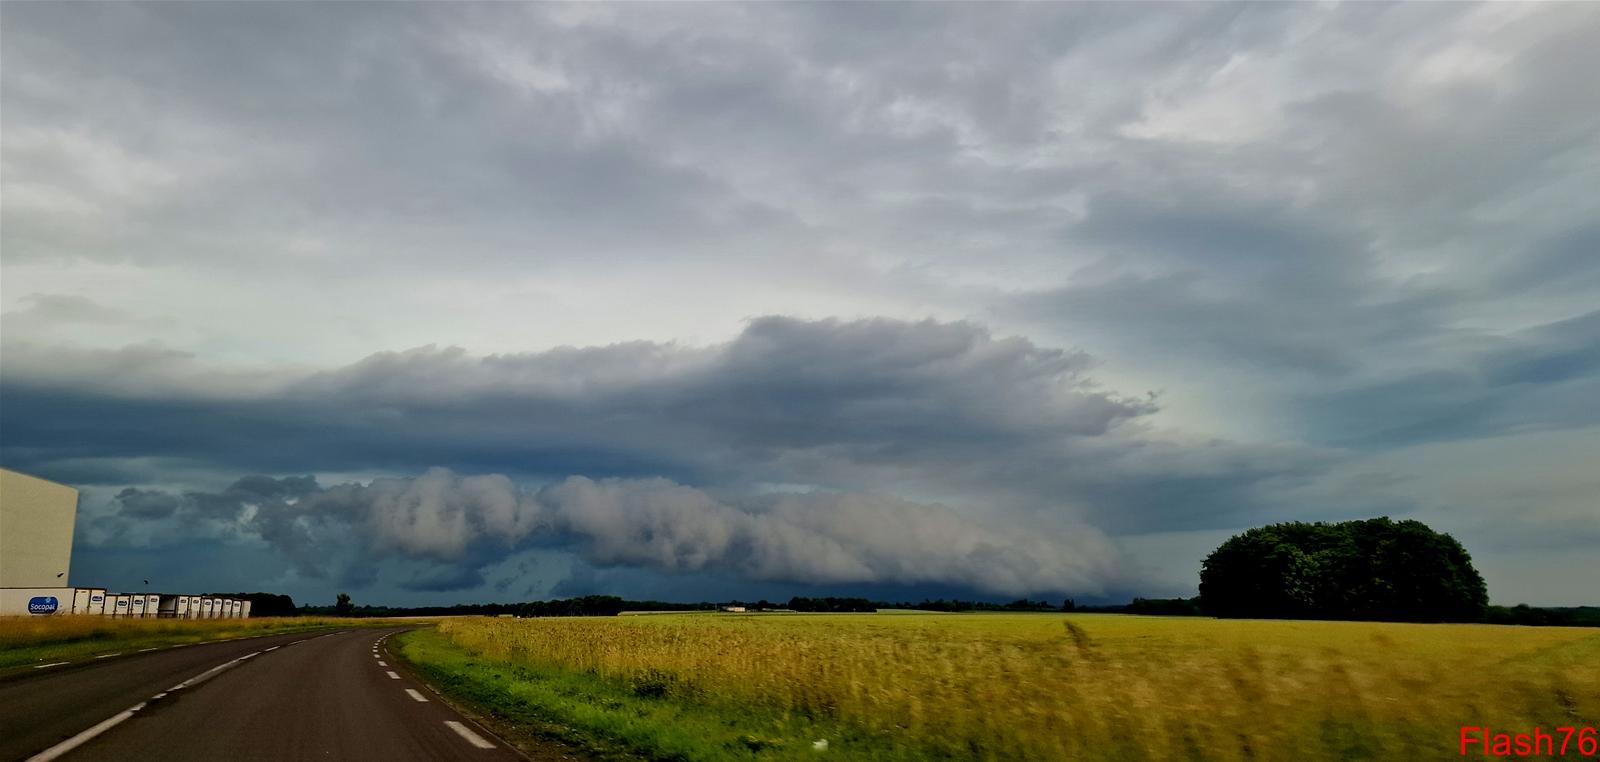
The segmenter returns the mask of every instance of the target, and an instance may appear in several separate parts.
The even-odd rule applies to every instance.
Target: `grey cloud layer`
[[[947,498],[997,513],[1042,513],[1091,520],[1112,531],[1225,526],[1282,506],[1285,491],[1312,488],[1343,455],[1301,446],[1243,444],[1167,436],[1142,423],[1158,410],[1153,396],[1129,397],[1101,388],[1086,373],[1089,357],[1016,338],[997,338],[976,324],[874,320],[845,322],[756,319],[732,342],[700,348],[644,343],[488,357],[431,348],[375,355],[345,368],[295,377],[215,370],[182,355],[133,348],[112,352],[62,352],[29,346],[10,352],[0,380],[9,403],[0,412],[6,458],[20,465],[76,464],[94,482],[94,463],[134,457],[170,458],[235,469],[268,464],[275,470],[391,471],[443,466],[470,471],[493,470],[524,477],[661,476],[714,485],[797,484]],[[113,467],[101,479],[123,478]]]
[[[218,405],[270,429],[315,421],[329,439],[395,434],[449,441],[459,426],[471,441],[533,442],[556,431],[578,442],[620,446],[652,440],[743,450],[757,456],[784,450],[842,448],[866,454],[904,449],[979,448],[995,442],[1016,446],[1106,435],[1119,424],[1156,410],[1151,399],[1124,397],[1098,388],[1084,373],[1090,361],[1083,354],[1040,347],[1019,338],[996,339],[976,324],[886,321],[814,322],[772,317],[754,320],[734,342],[700,348],[639,342],[606,347],[564,348],[538,353],[474,357],[457,348],[381,353],[336,371],[297,374],[214,368],[182,352],[145,347],[92,351],[40,347],[20,341],[9,344],[3,378],[12,394],[49,398],[114,399],[162,410]],[[41,423],[29,411],[11,408],[19,432]],[[199,455],[179,440],[168,455]],[[54,443],[66,449],[76,446],[63,437]]]
[[[74,481],[146,490],[177,483],[212,495],[239,473],[417,474],[434,464],[533,483],[571,476],[668,479],[741,494],[794,483],[942,502],[973,516],[1082,519],[1112,534],[1232,527],[1263,520],[1429,510],[1499,537],[1592,523],[1581,469],[1540,470],[1546,508],[1443,489],[1489,470],[1524,476],[1535,453],[1594,450],[1595,411],[1600,198],[1600,4],[1187,4],[380,5],[7,3],[0,47],[0,247],[3,251],[0,457]],[[176,507],[162,496],[128,492],[129,515],[159,521]],[[475,567],[446,564],[417,578],[423,588],[468,582]],[[1439,455],[1472,444],[1476,466]]]
[[[122,516],[148,520],[157,501],[166,513],[238,524],[292,560],[303,577],[327,577],[329,564],[369,565],[390,556],[438,562],[435,572],[408,583],[421,589],[446,590],[482,585],[480,568],[528,546],[571,547],[596,567],[640,567],[669,573],[726,572],[745,579],[813,584],[941,584],[1001,595],[1070,591],[1097,593],[1116,568],[1115,552],[1100,534],[1083,526],[1068,530],[976,522],[942,506],[861,494],[773,494],[730,500],[663,479],[597,481],[575,476],[535,491],[523,491],[502,475],[463,477],[435,468],[416,478],[387,478],[323,488],[306,479],[245,478],[220,493],[175,494],[127,489],[117,496]]]

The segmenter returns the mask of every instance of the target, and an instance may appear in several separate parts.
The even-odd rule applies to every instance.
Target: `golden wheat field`
[[[829,718],[930,756],[1002,759],[1429,759],[1455,755],[1461,725],[1487,725],[1514,731],[1600,722],[1600,630],[1490,626],[1169,618],[1074,614],[984,614],[664,615],[614,618],[445,620],[439,633],[485,660],[559,668],[659,687],[661,699]]]

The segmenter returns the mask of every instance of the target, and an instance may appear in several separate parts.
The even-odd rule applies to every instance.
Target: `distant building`
[[[745,613],[747,609],[743,606],[726,606],[723,610],[727,612],[738,613]]]
[[[77,489],[0,467],[0,588],[59,588],[68,586],[75,519],[79,496]]]

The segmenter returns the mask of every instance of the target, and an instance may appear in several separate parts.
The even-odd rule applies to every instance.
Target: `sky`
[[[1195,594],[1200,560],[1230,534],[1268,522],[1388,517],[1417,519],[1464,542],[1497,603],[1594,604],[1600,561],[1600,17],[1600,4],[595,4],[7,3],[0,7],[0,464],[81,488],[71,581],[120,588],[285,591],[300,601],[410,604],[521,600],[594,593],[677,600],[837,595],[1115,599]]]

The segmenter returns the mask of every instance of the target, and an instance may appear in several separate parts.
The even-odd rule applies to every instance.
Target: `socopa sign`
[[[59,603],[58,599],[52,596],[31,597],[28,603],[27,609],[30,614],[54,614],[59,608]]]

